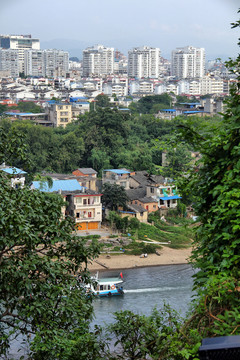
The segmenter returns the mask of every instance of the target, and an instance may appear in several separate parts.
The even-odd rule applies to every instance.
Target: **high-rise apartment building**
[[[59,76],[65,76],[69,69],[69,53],[65,51],[59,50],[30,50],[25,52],[25,72],[24,70],[26,76],[37,76],[37,77],[41,76],[53,78]]]
[[[90,47],[84,50],[83,51],[83,76],[85,77],[97,75],[98,76],[104,75],[113,74],[114,70],[114,48],[109,48],[105,47],[102,45],[95,45],[97,46]]]
[[[172,55],[171,74],[179,79],[190,78],[200,78],[204,76],[205,72],[205,48],[197,48],[190,46],[185,47],[177,48],[176,50],[172,51]]]
[[[128,76],[136,78],[158,78],[160,69],[160,48],[153,48],[146,46],[138,47],[134,48],[128,52]]]
[[[40,43],[39,39],[35,39],[30,36],[32,35],[0,35],[0,47],[4,49],[13,49],[18,51],[19,71],[20,72],[24,72],[24,67],[25,51],[27,50],[34,49],[39,50],[40,48]]]
[[[27,76],[41,77],[44,76],[44,66],[43,51],[41,50],[30,50],[25,52],[25,56],[24,73]]]
[[[43,76],[49,77],[64,76],[67,71],[68,73],[69,67],[69,53],[65,51],[61,50],[44,50],[44,65],[45,75]]]
[[[18,77],[19,75],[19,69],[18,52],[17,50],[9,49],[4,49],[0,48],[0,71],[8,73],[10,76],[14,77]]]

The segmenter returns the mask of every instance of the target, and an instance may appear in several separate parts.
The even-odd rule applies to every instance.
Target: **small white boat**
[[[100,279],[99,280],[98,273],[93,277],[92,276],[92,280],[94,284],[89,285],[88,290],[94,294],[94,295],[102,297],[103,296],[109,296],[109,297],[118,295],[123,295],[124,293],[122,285],[123,281],[122,277],[122,273],[120,273],[119,277],[102,278]]]

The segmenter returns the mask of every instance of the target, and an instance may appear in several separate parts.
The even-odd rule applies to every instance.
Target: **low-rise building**
[[[129,177],[131,173],[131,172],[125,169],[107,169],[102,171],[102,183],[105,184],[105,183],[116,184],[123,187],[126,191],[127,190],[130,188],[129,183]]]
[[[123,218],[126,217],[132,218],[136,218],[141,222],[147,223],[148,215],[148,211],[141,206],[140,205],[132,204],[128,204],[126,210],[118,210],[119,215]]]
[[[100,229],[102,220],[102,209],[101,198],[102,194],[97,193],[84,187],[82,187],[76,179],[71,179],[67,180],[54,180],[51,186],[47,182],[39,181],[33,181],[32,189],[37,189],[41,191],[54,193],[58,193],[66,200],[66,204],[63,210],[63,216],[70,216],[74,219],[77,230],[93,230]]]
[[[158,207],[161,208],[176,208],[177,206],[177,201],[182,198],[179,196],[175,185],[167,183],[163,184],[162,184],[158,186],[147,186],[146,192],[148,197],[150,196],[157,200],[158,202]]]
[[[0,171],[3,171],[10,179],[10,181],[11,187],[16,188],[23,188],[25,184],[25,177],[27,173],[24,171],[18,168],[10,166],[5,165],[5,163],[4,162],[1,166],[0,164]]]
[[[71,123],[73,119],[72,114],[72,104],[66,103],[60,103],[52,102],[54,103],[49,103],[49,106],[47,110],[49,118],[49,120],[53,125],[53,127],[60,127],[58,126],[66,127],[67,124]]]

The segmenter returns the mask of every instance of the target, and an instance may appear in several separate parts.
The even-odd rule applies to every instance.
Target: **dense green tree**
[[[186,319],[181,321],[175,313],[164,310],[161,317],[158,312],[154,319],[142,318],[128,312],[117,314],[115,323],[111,329],[117,337],[117,343],[122,351],[123,357],[131,359],[145,358],[166,360],[170,359],[181,360],[187,359],[194,360],[199,360],[198,350],[203,338],[221,336],[240,335],[240,329],[240,249],[240,209],[239,205],[240,193],[240,110],[239,106],[240,98],[240,54],[235,61],[229,61],[228,65],[232,68],[237,79],[231,90],[223,120],[218,126],[218,131],[212,131],[212,123],[206,128],[196,132],[196,128],[186,124],[182,125],[181,134],[191,145],[194,149],[200,151],[202,157],[199,164],[198,171],[193,170],[187,176],[182,179],[181,191],[192,192],[195,199],[194,207],[200,224],[197,229],[192,259],[193,265],[200,271],[196,272],[194,283],[195,297],[191,310]],[[237,21],[232,27],[240,27],[240,21]],[[158,327],[152,327],[156,321]],[[171,315],[166,318],[167,314]]]
[[[117,211],[119,206],[125,208],[128,198],[126,194],[125,190],[123,187],[116,184],[105,183],[103,186],[102,193],[103,193],[102,200],[102,205],[109,209]]]
[[[142,114],[146,114],[155,113],[154,108],[154,106],[158,105],[169,108],[171,105],[172,99],[170,95],[166,93],[161,95],[156,95],[146,96],[142,98],[137,102],[136,103],[132,103],[129,107],[133,112],[141,113]],[[156,106],[155,109],[157,109]]]
[[[1,115],[5,112],[7,111],[7,105],[0,104],[0,115]]]
[[[99,108],[94,112],[90,112],[80,119],[78,132],[82,134],[85,145],[85,158],[87,163],[87,158],[91,152],[94,147],[100,150],[104,149],[105,152],[110,155],[113,151],[119,151],[119,149],[126,141],[128,133],[128,126],[127,122],[129,118],[129,115],[116,109],[104,108],[106,109]]]
[[[98,110],[96,109],[99,108],[103,108],[110,107],[111,105],[110,101],[108,96],[104,94],[98,94],[95,99],[90,105],[92,111]]]
[[[10,186],[8,176],[1,170],[0,175],[0,268],[1,276],[0,299],[0,355],[7,357],[7,351],[13,338],[20,334],[26,336],[26,341],[29,342],[31,359],[43,359],[47,360],[70,359],[76,346],[82,343],[82,347],[78,346],[79,356],[83,359],[90,359],[83,345],[90,346],[89,321],[92,314],[91,299],[86,297],[84,289],[77,287],[77,279],[74,275],[81,275],[84,281],[88,281],[89,274],[86,270],[87,262],[98,254],[98,246],[93,242],[87,248],[83,239],[74,235],[74,224],[70,218],[63,219],[61,210],[64,203],[59,195],[49,195],[38,191],[34,191],[27,187],[16,189]],[[0,136],[0,163],[11,160],[12,154],[16,154],[14,158],[21,157],[23,162],[26,158],[26,149],[21,135],[12,132],[8,133],[1,131]],[[92,350],[88,349],[90,354],[94,347],[92,343]],[[92,360],[98,358],[93,356]]]
[[[88,160],[88,165],[92,167],[94,169],[100,174],[102,170],[106,169],[111,167],[110,160],[110,156],[106,154],[106,152],[102,150],[95,148],[93,148],[91,152],[91,154]]]
[[[41,113],[45,112],[44,111],[42,107],[38,105],[34,104],[36,103],[32,101],[19,101],[17,107],[12,107],[12,109],[15,109],[20,111],[21,112]]]

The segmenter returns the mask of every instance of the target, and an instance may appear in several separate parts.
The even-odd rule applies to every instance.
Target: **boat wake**
[[[174,291],[176,290],[176,287],[161,287],[157,288],[150,288],[134,289],[124,290],[124,294],[137,293],[159,292]],[[182,290],[187,289],[189,288],[187,287],[181,287]]]

